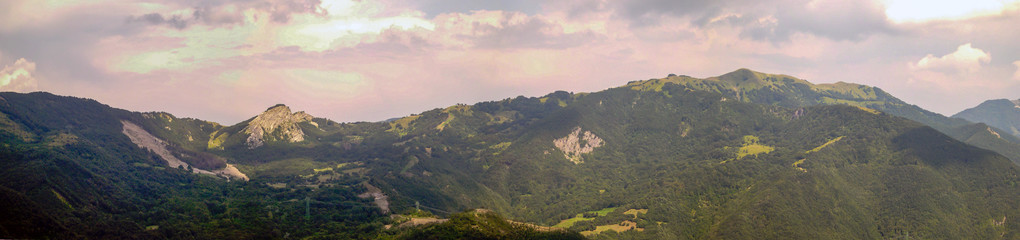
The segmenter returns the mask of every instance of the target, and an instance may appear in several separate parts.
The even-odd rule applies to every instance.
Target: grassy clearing
[[[876,114],[881,113],[880,111],[873,109],[861,106],[855,106],[858,108],[862,108],[860,109],[869,112],[871,112],[871,114]]]
[[[595,219],[595,217],[589,218],[585,218],[583,214],[577,214],[575,217],[568,219],[563,220],[552,227],[565,229],[573,226],[576,222],[583,221],[590,221]],[[615,207],[611,208],[606,208],[599,210],[586,212],[589,213],[594,213],[599,217],[603,217],[616,210],[618,208]]]
[[[824,91],[828,92],[837,93],[841,95],[845,95],[850,96],[857,99],[875,99],[878,97],[876,91],[871,87],[863,86],[855,84],[842,82],[836,82],[838,83],[823,84],[819,84],[812,86],[813,90],[818,91]]]
[[[799,165],[805,162],[806,158],[802,158],[802,159],[795,161],[792,165],[794,168],[803,172],[807,172],[807,170],[801,167],[799,167]]]
[[[770,146],[763,145],[757,144],[753,144],[751,145],[746,145],[741,147],[738,151],[738,155],[737,159],[740,159],[744,157],[752,155],[756,155],[764,153],[768,153],[774,150],[774,148]]]
[[[841,99],[836,99],[828,97],[823,97],[821,102],[824,104],[833,105],[838,104],[842,104],[856,107],[860,109],[868,112],[874,114],[878,114],[881,113],[877,110],[866,107],[864,106],[875,105],[885,105],[886,103],[882,101],[857,101]]]
[[[755,136],[751,135],[747,135],[743,137],[744,144],[741,147],[737,149],[737,157],[732,159],[728,159],[719,163],[723,164],[730,161],[737,160],[741,159],[747,156],[755,156],[759,154],[772,152],[775,148],[770,146],[764,145],[759,143],[759,138]],[[727,146],[724,150],[729,148]]]
[[[494,114],[482,113],[489,118],[487,125],[492,125],[505,123],[511,121],[517,117],[515,116],[519,113],[516,111],[499,111]]]
[[[578,214],[573,218],[563,220],[555,225],[553,227],[566,229],[573,226],[576,222],[583,221],[590,221],[595,219],[593,218],[584,218],[582,214]]]
[[[210,134],[210,139],[208,143],[207,144],[207,149],[218,149],[222,150],[223,148],[222,144],[226,141],[229,136],[229,134],[225,133],[220,134],[219,131],[217,131]]]
[[[338,170],[342,169],[348,166],[362,166],[365,164],[362,162],[344,162],[346,163],[341,163],[337,164],[335,168]]]
[[[588,236],[601,233],[602,232],[612,230],[616,232],[622,232],[631,230],[642,231],[645,229],[641,228],[637,228],[637,223],[632,221],[624,221],[618,224],[604,225],[596,226],[596,229],[591,231],[582,231],[581,234],[585,236]]]
[[[447,114],[447,118],[443,122],[439,124],[435,127],[437,130],[442,131],[455,119],[455,112],[458,112],[463,115],[468,116],[472,116],[471,105],[465,105],[459,104],[452,106],[448,107],[442,110],[442,114],[443,113]]]
[[[819,146],[813,149],[809,150],[805,152],[806,154],[815,152],[819,151],[824,148],[832,144],[841,140],[844,136],[840,136],[836,138],[831,140],[830,140],[822,145]]]
[[[496,151],[492,154],[494,155],[498,155],[507,149],[512,143],[510,142],[501,142],[501,143],[490,146],[489,147],[489,148],[494,150]]]
[[[335,170],[331,167],[327,167],[325,168],[315,168],[313,169],[315,173],[323,172],[327,171],[331,171]]]
[[[70,209],[74,210],[75,208],[60,194],[54,189],[51,188],[51,191],[55,196],[58,199],[67,207]]]
[[[447,118],[442,122],[436,126],[436,129],[440,131],[442,131],[446,128],[445,127],[449,125],[451,121],[453,121],[455,118],[454,114],[450,113],[447,113]]]
[[[588,212],[590,213],[594,213],[598,215],[599,216],[605,216],[614,211],[618,208],[614,207],[612,208],[605,208],[601,210]]]
[[[813,149],[806,151],[805,154],[809,154],[815,152],[817,152],[826,147],[841,140],[844,136],[840,136],[836,138],[831,140],[830,140],[823,144]],[[807,159],[803,158],[796,161],[792,164],[793,167],[803,172],[807,172],[807,170],[799,166],[799,165],[804,163]]]
[[[677,83],[675,81],[671,81],[660,79],[653,79],[651,80],[635,82],[630,85],[632,90],[644,91],[648,91],[661,92],[665,84],[669,82]]]
[[[390,129],[386,130],[386,132],[391,132],[395,133],[399,136],[404,136],[408,134],[413,128],[412,127],[413,122],[421,116],[419,115],[414,115],[402,118],[390,122]]]
[[[647,214],[648,210],[649,209],[629,209],[622,214],[627,215],[633,215],[635,220],[636,218],[637,220],[638,214]]]
[[[774,148],[770,146],[760,144],[758,137],[751,135],[743,136],[744,142],[743,146],[738,149],[737,160],[750,155],[757,155],[763,153],[768,153],[774,150]]]

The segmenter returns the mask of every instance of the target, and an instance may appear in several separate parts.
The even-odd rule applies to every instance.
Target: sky
[[[604,0],[514,1],[445,0],[173,0],[120,1],[0,0],[0,91],[32,92],[39,91],[93,99],[112,106],[134,111],[159,111],[231,125],[252,117],[278,103],[339,122],[378,121],[462,103],[467,104],[523,96],[541,96],[555,91],[590,92],[623,85],[630,81],[664,77],[670,74],[711,77],[743,68],[798,77],[816,83],[850,82],[878,87],[907,102],[948,116],[992,98],[1020,99],[1020,1],[988,0],[960,1],[898,0],[706,0],[692,1],[656,0],[608,1]]]

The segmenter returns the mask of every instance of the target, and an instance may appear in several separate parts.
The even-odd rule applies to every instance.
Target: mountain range
[[[703,79],[676,75],[627,83],[623,86],[592,93],[555,92],[541,97],[522,97],[435,109],[382,122],[339,123],[277,105],[254,117],[231,126],[158,112],[142,113],[112,108],[92,100],[41,93],[0,93],[0,177],[4,216],[22,216],[0,220],[0,237],[107,238],[420,238],[426,236],[460,236],[574,238],[579,234],[596,239],[746,239],[777,238],[808,239],[882,238],[1013,239],[1019,236],[1020,223],[1009,217],[1020,215],[1017,163],[1020,159],[1020,142],[1010,126],[977,119],[997,110],[965,111],[950,118],[904,102],[878,88],[848,83],[814,84],[795,77],[741,69],[720,76]],[[449,216],[447,223],[406,227],[404,223]],[[476,207],[490,210],[459,213]]]

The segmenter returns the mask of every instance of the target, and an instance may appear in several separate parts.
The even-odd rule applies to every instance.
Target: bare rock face
[[[179,167],[188,168],[189,164],[174,156],[167,147],[168,143],[165,141],[156,137],[141,127],[131,122],[124,120],[120,120],[123,126],[122,133],[128,137],[135,144],[140,148],[147,149],[155,153],[167,162],[170,168],[177,168]],[[206,170],[197,168],[191,168],[194,173],[204,174],[223,177],[229,179],[239,179],[247,182],[249,179],[245,174],[241,172],[232,164],[227,164],[223,169]]]
[[[302,122],[311,121],[314,117],[303,112],[291,113],[290,108],[284,105],[276,105],[259,115],[249,122],[247,127],[244,129],[244,133],[249,134],[246,143],[250,150],[262,146],[267,140],[271,139],[281,141],[296,142],[304,141],[304,133],[297,124]],[[272,136],[276,131],[279,131],[278,135]]]
[[[575,127],[571,133],[562,138],[554,139],[552,144],[562,151],[567,159],[576,164],[579,164],[583,162],[582,154],[590,153],[596,148],[600,147],[604,144],[603,140],[589,131],[584,131],[579,127]]]

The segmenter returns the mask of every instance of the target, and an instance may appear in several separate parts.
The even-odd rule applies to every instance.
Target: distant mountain
[[[1020,137],[1020,99],[1016,100],[997,99],[995,100],[988,100],[973,108],[967,109],[956,114],[952,117],[964,119],[974,122],[984,123],[996,128],[1005,130],[1010,134]]]
[[[627,85],[636,90],[647,91],[658,91],[664,84],[671,83],[680,85],[693,89],[720,93],[730,99],[745,102],[774,105],[792,108],[826,104],[841,104],[876,110],[922,123],[949,135],[956,139],[975,146],[995,151],[1009,158],[1014,162],[1020,164],[1020,139],[1010,137],[1002,138],[1000,133],[1008,133],[999,129],[994,125],[990,128],[974,127],[974,123],[958,118],[950,118],[902,101],[879,88],[856,84],[840,82],[832,84],[815,84],[786,75],[769,74],[757,72],[746,69],[740,69],[720,76],[703,79],[672,75],[666,78],[632,82]]]
[[[581,235],[602,239],[772,239],[861,239],[888,238],[1011,239],[1020,237],[1020,223],[1009,216],[1020,216],[1020,169],[1003,155],[961,141],[1008,153],[1011,139],[994,137],[995,128],[938,115],[903,102],[877,88],[845,83],[815,84],[793,77],[740,70],[717,77],[703,79],[681,76],[632,82],[627,85],[592,93],[555,92],[541,97],[522,97],[435,109],[385,122],[336,123],[277,105],[246,121],[229,126],[162,113],[138,113],[112,108],[91,100],[42,94],[0,93],[0,154],[0,198],[20,207],[2,209],[1,216],[27,216],[0,220],[0,237],[107,238],[417,238],[497,234],[556,234],[567,239]],[[415,216],[448,215],[451,222],[416,227]],[[492,209],[498,216],[475,212],[453,213],[476,208]],[[249,180],[227,172],[231,165]]]

